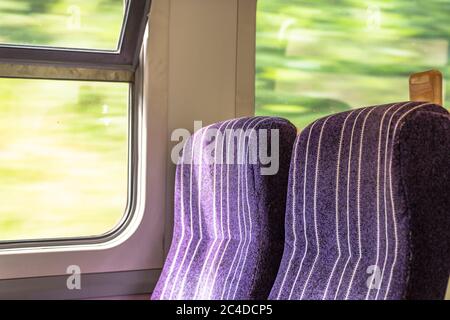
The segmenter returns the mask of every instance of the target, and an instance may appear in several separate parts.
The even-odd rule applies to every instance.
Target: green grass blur
[[[124,213],[127,201],[128,135],[128,84],[42,80],[0,79],[0,240],[71,237],[99,235],[112,229],[119,221]]]
[[[124,0],[0,0],[0,43],[19,45],[31,45],[108,50],[117,50],[124,16]]]
[[[339,0],[334,1],[324,0],[259,0],[258,5],[257,21],[256,114],[261,115],[274,115],[289,118],[298,128],[303,128],[317,118],[333,113],[364,106],[409,100],[408,77],[412,73],[436,68],[445,74],[447,93],[450,88],[450,67],[448,63],[450,31],[450,0],[373,0],[369,1]],[[450,96],[446,96],[445,104],[450,106]]]
[[[120,220],[125,212],[127,201],[128,139],[128,84],[65,81],[0,79],[0,240],[9,240],[93,236],[110,231]],[[0,5],[0,44],[33,45],[92,49],[117,50],[124,13],[124,0],[1,0]]]

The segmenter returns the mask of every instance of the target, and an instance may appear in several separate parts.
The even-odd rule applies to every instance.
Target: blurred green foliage
[[[257,26],[256,114],[284,116],[301,128],[319,117],[356,107],[408,99],[408,74],[435,68],[444,72],[447,81],[450,76],[448,41],[450,37],[450,0],[444,0],[285,0],[259,0]],[[1,79],[0,88],[0,240],[98,235],[111,229],[121,218],[127,202],[127,124],[128,84]],[[115,50],[118,44],[124,9],[124,0],[0,0],[0,43]]]
[[[33,45],[107,50],[117,50],[124,16],[124,0],[0,0],[0,43],[20,45]]]
[[[450,31],[450,0],[377,0],[371,1],[349,0],[259,0],[257,18],[256,113],[260,115],[275,115],[288,118],[301,129],[317,118],[333,113],[363,106],[408,100],[408,76],[414,72],[437,69],[445,74],[447,92],[449,88],[450,67],[448,63]],[[449,95],[445,105],[449,105]]]
[[[100,235],[112,229],[121,219],[126,209],[128,192],[128,84],[43,80],[0,79],[0,240],[72,237]],[[96,49],[116,50],[123,21],[124,0],[0,0],[0,44],[36,45]]]
[[[123,216],[127,204],[128,136],[128,84],[46,80],[0,79],[0,240],[70,237],[99,235],[112,229]]]

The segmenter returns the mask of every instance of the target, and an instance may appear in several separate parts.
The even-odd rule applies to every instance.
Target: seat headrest
[[[189,140],[183,148],[183,154],[177,167],[175,187],[175,209],[174,233],[171,248],[160,279],[152,297],[154,299],[267,299],[277,273],[283,250],[285,205],[290,158],[296,135],[296,128],[285,119],[266,117],[253,117],[230,120],[214,124],[197,131]]]
[[[446,110],[435,104],[412,102],[405,102],[359,109],[334,115],[318,120],[304,130],[296,141],[293,152],[288,193],[285,249],[279,273],[270,297],[274,299],[376,299],[443,298],[449,274],[450,178],[450,119]]]

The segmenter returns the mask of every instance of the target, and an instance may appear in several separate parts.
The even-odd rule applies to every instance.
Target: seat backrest
[[[266,117],[253,117],[225,121],[204,128],[196,132],[184,146],[181,161],[176,168],[174,232],[171,247],[160,278],[151,299],[267,299],[276,276],[282,255],[284,242],[284,217],[290,158],[296,135],[296,128],[285,119]],[[271,155],[271,161],[265,161],[264,154]]]
[[[285,249],[276,281],[270,295],[272,299],[443,299],[449,275],[450,185],[450,119],[446,110],[434,104],[413,102],[406,102],[359,109],[334,115],[318,120],[304,130],[296,140],[292,159],[287,203]]]

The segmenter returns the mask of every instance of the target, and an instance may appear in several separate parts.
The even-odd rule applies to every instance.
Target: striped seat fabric
[[[294,148],[291,166],[287,203],[285,248],[279,272],[270,295],[270,299],[443,299],[449,274],[450,186],[450,119],[446,110],[437,105],[413,102],[406,102],[359,109],[330,116],[317,121],[305,129],[297,139]]]
[[[296,136],[296,128],[285,119],[266,117],[252,117],[226,121],[209,126],[196,132],[184,146],[182,156],[176,172],[174,233],[170,250],[157,285],[152,295],[152,299],[267,299],[276,276],[283,252],[284,240],[284,222],[285,206],[290,160],[292,149]],[[273,155],[275,171],[267,170],[271,166],[260,154]],[[221,139],[218,138],[217,132],[221,133]]]

